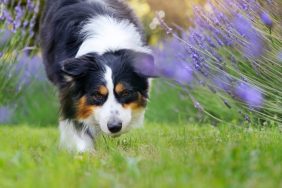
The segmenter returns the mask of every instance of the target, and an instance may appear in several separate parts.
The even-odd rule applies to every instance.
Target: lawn
[[[279,128],[247,128],[223,125],[216,127],[205,125],[169,124],[161,124],[147,123],[144,129],[135,130],[130,133],[114,139],[103,136],[99,137],[96,144],[96,154],[72,155],[58,149],[58,131],[55,127],[37,128],[26,126],[0,126],[0,187],[104,187],[234,187],[282,187],[282,136]]]

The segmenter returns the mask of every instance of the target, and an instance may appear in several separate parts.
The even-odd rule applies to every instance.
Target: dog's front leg
[[[76,122],[69,120],[62,120],[64,121],[60,121],[59,125],[60,133],[60,147],[67,150],[71,152],[79,153],[88,152],[94,152],[93,135],[90,131],[89,128],[82,126],[78,128],[78,126]]]

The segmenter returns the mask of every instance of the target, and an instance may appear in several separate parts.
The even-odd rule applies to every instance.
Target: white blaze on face
[[[108,90],[108,97],[106,102],[100,107],[95,110],[95,119],[99,125],[102,131],[110,135],[110,131],[108,129],[107,125],[110,120],[115,119],[121,121],[122,125],[122,129],[119,133],[125,132],[129,129],[129,125],[131,121],[132,117],[131,111],[132,110],[123,108],[122,104],[118,103],[118,102],[115,97],[114,92],[114,84],[112,78],[112,71],[107,65],[106,68],[105,78],[106,82],[106,86]]]

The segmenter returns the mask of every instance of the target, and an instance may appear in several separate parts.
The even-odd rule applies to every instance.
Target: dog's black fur
[[[48,0],[41,21],[40,35],[41,41],[42,52],[45,66],[48,77],[54,84],[59,86],[63,83],[62,74],[59,73],[61,69],[62,63],[65,59],[72,58],[74,57],[83,41],[83,37],[80,32],[85,23],[86,20],[97,15],[109,15],[119,19],[127,19],[136,26],[142,35],[143,41],[145,44],[143,30],[137,18],[129,7],[121,1],[117,0],[111,0],[108,7],[103,7],[98,3],[92,2],[91,4],[86,2],[86,0]]]

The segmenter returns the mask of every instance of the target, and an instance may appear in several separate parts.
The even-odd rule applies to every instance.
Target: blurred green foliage
[[[183,93],[182,89],[176,86],[172,86],[168,84],[165,80],[160,80],[156,79],[153,83],[149,104],[146,114],[148,121],[161,122],[186,122],[211,123],[217,125],[221,121],[231,122],[238,123],[239,115],[235,109],[229,109],[218,96],[212,94],[210,90],[202,88],[203,87],[194,88],[192,95],[197,96],[198,101],[200,102],[204,109],[211,116],[207,116],[204,112],[202,112],[196,109],[192,101],[186,93]]]
[[[23,92],[21,97],[16,100],[16,105],[12,119],[12,123],[19,124],[25,123],[26,124],[40,126],[52,125],[56,126],[59,116],[59,102],[57,96],[56,90],[50,83],[44,82],[33,81],[29,87]]]
[[[17,98],[20,95],[21,91],[19,87],[19,80],[21,72],[20,70],[17,70],[15,65],[16,59],[16,55],[8,53],[9,54],[4,54],[1,50],[3,50],[6,45],[6,43],[2,43],[4,44],[0,44],[0,53],[1,53],[0,60],[0,106],[5,105],[6,105]],[[1,34],[0,32],[0,36],[1,38]]]

